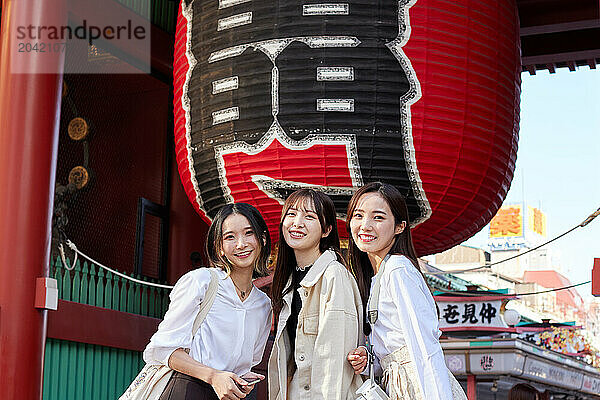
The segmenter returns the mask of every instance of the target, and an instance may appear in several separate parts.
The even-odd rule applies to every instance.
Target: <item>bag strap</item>
[[[206,291],[205,296],[199,307],[199,311],[195,319],[193,324],[192,337],[195,336],[202,323],[206,317],[211,308],[217,293],[218,287],[218,276],[215,270],[210,268],[211,280],[209,286]]]
[[[367,318],[370,325],[374,325],[378,318],[378,306],[379,296],[381,284],[381,278],[383,275],[386,262],[390,258],[390,254],[387,254],[383,261],[382,261],[377,274],[376,274],[374,283],[367,304]]]
[[[386,263],[390,256],[388,253],[380,265],[378,272],[375,276],[375,280],[368,299],[367,306],[367,318],[371,327],[375,324],[378,318],[378,308],[379,296],[381,285],[381,279],[383,275]],[[374,374],[374,358],[375,356],[372,344],[368,341],[366,346],[367,354],[369,375],[372,385],[376,385]]]

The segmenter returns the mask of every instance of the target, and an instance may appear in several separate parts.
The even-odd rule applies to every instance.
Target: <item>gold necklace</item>
[[[240,296],[243,301],[246,296],[246,291],[243,290],[239,288],[231,276],[231,280],[235,287],[240,293]],[[248,290],[248,294],[252,289],[253,285],[252,281]]]

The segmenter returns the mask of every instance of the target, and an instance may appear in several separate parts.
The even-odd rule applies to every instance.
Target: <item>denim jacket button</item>
[[[310,386],[309,385],[305,385],[304,388],[304,390],[308,391],[309,389],[310,391]]]
[[[304,361],[305,358],[304,355],[300,355],[299,358],[300,361]]]

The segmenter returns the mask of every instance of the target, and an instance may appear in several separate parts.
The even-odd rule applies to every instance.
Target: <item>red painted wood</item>
[[[594,261],[592,272],[592,295],[596,296],[600,296],[600,258],[595,258]]]
[[[485,296],[471,296],[473,297],[467,296],[461,297],[438,295],[440,296],[433,296],[436,302],[442,301],[447,302],[465,302],[488,301],[509,300],[517,298],[519,296],[511,295]]]
[[[173,284],[184,274],[193,269],[190,257],[191,253],[195,251],[198,252],[204,256],[205,240],[208,229],[208,225],[195,211],[188,199],[179,177],[175,161],[173,158],[171,172],[171,189],[170,193],[168,262],[167,277],[168,282]]]
[[[481,332],[508,332],[515,333],[521,331],[517,328],[510,328],[496,327],[474,326],[468,327],[455,327],[439,328],[443,332],[456,332],[463,331],[476,332],[474,331]]]
[[[468,400],[475,400],[477,399],[476,386],[476,375],[470,374],[468,375],[467,376],[467,396]]]
[[[51,338],[111,347],[136,351],[143,351],[153,333],[156,331],[161,320],[154,318],[97,307],[63,300],[59,300],[58,310],[48,312],[48,329],[47,336]]]
[[[47,276],[48,270],[58,136],[58,125],[61,100],[62,73],[56,74],[34,73],[48,67],[55,71],[62,71],[63,53],[48,53],[41,57],[27,56],[16,59],[18,40],[11,30],[25,21],[37,20],[40,25],[53,26],[65,25],[67,18],[66,7],[62,1],[42,2],[7,0],[3,4],[0,40],[0,163],[0,242],[2,246],[0,253],[0,350],[0,399],[38,400],[42,395],[43,364],[47,311],[34,308],[36,277]],[[26,67],[30,74],[12,74],[11,66],[17,73]]]
[[[68,207],[69,222],[66,228],[67,235],[85,254],[112,268],[128,273],[133,272],[135,255],[138,200],[142,197],[159,204],[166,204],[165,192],[168,120],[169,116],[169,86],[148,75],[114,75],[108,76],[98,75],[70,75],[65,78],[68,87],[70,100],[75,104],[80,115],[84,116],[91,126],[89,145],[90,169],[93,173],[90,183],[77,197],[77,201]],[[65,185],[72,168],[82,162],[82,143],[71,140],[65,135],[59,146],[59,158],[57,166],[57,181]],[[155,273],[158,265],[159,230],[146,230],[143,272],[150,274]],[[73,116],[67,108],[61,119],[64,127]],[[152,217],[157,227],[157,217]]]
[[[521,25],[524,27],[554,24],[558,21],[565,22],[571,22],[584,20],[597,19],[599,14],[600,4],[599,0],[572,0],[568,1],[558,0],[517,0]]]
[[[116,47],[119,51],[132,58],[144,62],[150,61],[150,66],[154,71],[167,76],[172,75],[173,65],[172,53],[173,43],[173,37],[163,30],[154,25],[150,24],[150,32],[146,33],[150,36],[150,60],[147,60],[147,54],[137,47],[135,41],[129,40],[118,40],[112,41],[111,45]],[[110,21],[115,19],[111,16],[132,12],[125,6],[115,1],[103,2],[92,0],[71,0],[69,3],[69,10],[72,15],[73,20],[79,23],[88,15],[93,15],[96,20],[105,21]]]

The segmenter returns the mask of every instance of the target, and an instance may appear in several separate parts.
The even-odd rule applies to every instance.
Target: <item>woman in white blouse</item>
[[[433,298],[420,270],[411,237],[409,216],[404,198],[396,188],[388,184],[374,182],[364,186],[355,193],[349,203],[346,225],[351,237],[349,243],[349,257],[356,276],[365,308],[375,282],[379,280],[379,294],[377,304],[369,304],[369,310],[377,309],[377,317],[374,324],[364,327],[375,356],[376,373],[384,375],[382,381],[387,393],[392,400],[421,399],[433,400],[466,399],[464,392],[457,381],[447,369],[439,340],[438,316]],[[348,359],[357,374],[366,368],[367,359],[365,347],[361,347],[348,354]]]
[[[255,381],[264,377],[249,370],[260,362],[271,327],[271,307],[269,298],[252,284],[253,275],[265,275],[271,244],[267,226],[257,209],[248,204],[238,203],[224,206],[214,218],[206,240],[206,250],[210,266],[216,269],[219,278],[217,292],[214,302],[196,335],[192,338],[192,326],[211,279],[210,268],[200,268],[189,272],[180,278],[171,293],[169,309],[142,355],[146,363],[167,365],[175,371],[160,399],[164,400],[209,399],[223,399],[234,400],[246,397],[253,389]]]

